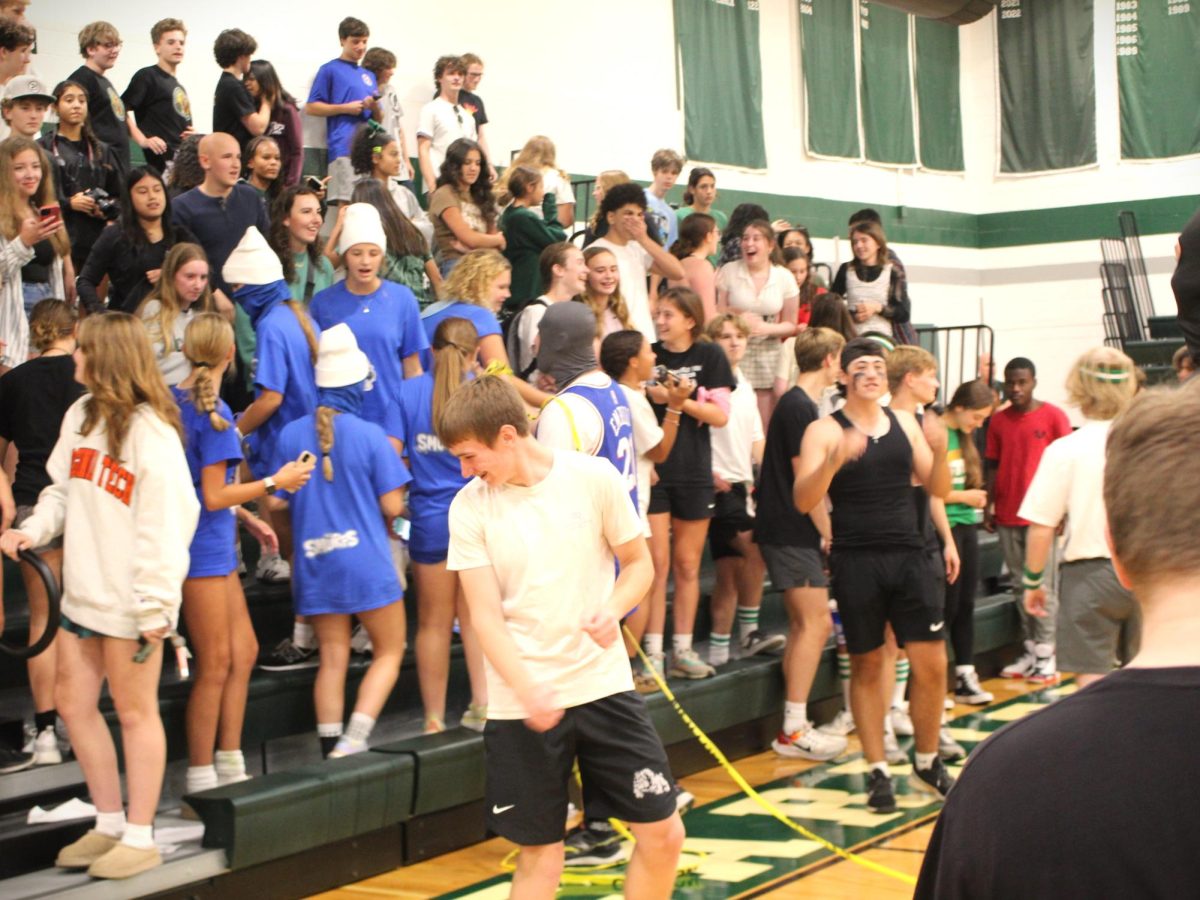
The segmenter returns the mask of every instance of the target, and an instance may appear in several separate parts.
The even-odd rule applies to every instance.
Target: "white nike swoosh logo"
[[[503,807],[494,805],[492,809],[492,813],[498,815],[503,813],[515,807],[515,804],[511,804]]]
[[[929,631],[934,632],[942,628],[944,624],[944,620],[929,626]]]

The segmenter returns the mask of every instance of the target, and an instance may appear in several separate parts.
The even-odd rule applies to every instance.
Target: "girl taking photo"
[[[185,330],[196,314],[215,311],[215,304],[209,284],[209,265],[204,250],[196,243],[181,243],[172,248],[164,261],[161,275],[156,286],[140,305],[136,313],[147,327],[160,371],[169,387],[176,385],[188,375],[190,366],[183,349]]]
[[[57,637],[59,712],[67,726],[97,814],[94,829],[60,851],[56,864],[102,878],[125,878],[162,864],[152,833],[166,762],[166,741],[157,703],[163,641],[176,627],[190,544],[199,512],[182,445],[178,410],[157,369],[145,327],[135,317],[121,313],[87,318],[79,326],[75,376],[89,392],[71,406],[46,468],[51,481],[20,530],[10,530],[0,537],[0,549],[10,557],[64,535],[64,582],[61,629]],[[115,746],[98,704],[105,681],[120,719],[129,815],[125,814]]]

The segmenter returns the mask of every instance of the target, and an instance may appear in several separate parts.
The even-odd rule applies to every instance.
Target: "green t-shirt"
[[[384,265],[380,274],[382,278],[408,287],[414,294],[422,311],[436,299],[428,283],[425,268],[426,262],[432,258],[428,255],[421,256],[415,255],[399,256],[389,251]]]
[[[332,265],[324,253],[318,256],[317,263],[312,270],[312,287],[310,292],[308,286],[310,258],[306,250],[294,254],[295,266],[295,278],[288,284],[292,299],[305,304],[306,308],[311,298],[332,285],[335,279],[335,273]]]
[[[952,475],[952,491],[966,491],[966,470],[961,441],[962,435],[957,429],[949,429],[947,461]],[[946,503],[947,516],[950,526],[980,524],[983,517],[983,510],[961,503]]]
[[[728,216],[723,212],[715,208],[711,208],[707,214],[713,217],[716,221],[719,232],[723,233],[728,223]],[[694,208],[690,207],[682,207],[676,210],[676,214],[680,224],[688,216],[695,212]],[[707,258],[716,269],[719,266],[720,256],[719,252]]]

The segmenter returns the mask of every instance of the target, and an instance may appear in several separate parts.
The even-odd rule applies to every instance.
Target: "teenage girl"
[[[319,249],[318,238],[323,221],[320,198],[311,187],[301,184],[285,188],[276,201],[271,213],[271,232],[268,240],[278,256],[293,299],[307,307],[315,294],[330,286],[335,278],[334,268],[330,261]]]
[[[64,587],[61,628],[57,638],[58,670],[56,696],[97,813],[94,829],[58,853],[57,866],[86,870],[95,878],[126,878],[162,863],[151,834],[166,764],[166,741],[157,703],[163,641],[176,626],[190,543],[199,512],[181,441],[178,410],[158,371],[144,325],[126,313],[85,318],[79,328],[75,376],[89,391],[66,412],[61,435],[46,465],[51,481],[20,530],[9,530],[0,539],[0,548],[8,557],[64,535]],[[124,813],[116,750],[98,702],[105,681],[119,717],[126,769],[128,816]]]
[[[281,151],[277,141],[272,137],[260,135],[251,139],[246,145],[243,177],[249,185],[259,192],[269,209],[271,204],[279,195],[284,186]]]
[[[40,215],[41,208],[58,208],[52,165],[39,145],[25,137],[12,136],[0,143],[0,345],[0,366],[11,368],[27,360],[29,340],[28,317],[37,301],[48,297],[74,301],[74,273],[70,258],[70,243],[61,215]]]
[[[498,227],[497,214],[488,162],[479,144],[466,138],[459,138],[448,146],[434,190],[429,199],[429,214],[434,223],[436,254],[442,276],[446,277],[460,258],[472,249],[489,248],[504,250],[507,242]]]
[[[422,308],[435,300],[442,289],[442,278],[430,252],[427,238],[417,225],[394,201],[380,181],[368,178],[360,180],[351,191],[351,203],[366,203],[375,208],[380,216],[387,242],[385,263],[381,271],[381,277],[407,287],[413,292]],[[333,248],[339,244],[341,220],[340,216],[326,249],[326,256],[337,265],[341,263],[340,257]]]
[[[203,249],[197,243],[178,243],[167,253],[158,282],[137,308],[137,315],[147,327],[160,371],[169,386],[177,385],[189,373],[190,367],[183,351],[183,341],[186,328],[196,314],[214,311],[215,305],[209,282],[209,264]]]
[[[31,514],[40,493],[52,481],[46,470],[46,462],[59,437],[63,416],[84,390],[76,379],[74,362],[76,315],[64,301],[53,299],[38,301],[30,321],[31,341],[39,355],[0,378],[0,460],[7,455],[10,442],[17,447],[18,459],[12,490],[16,507],[14,525],[19,528]],[[55,730],[56,639],[44,652],[27,660],[27,670],[34,703],[36,733],[31,751],[34,765],[56,764],[63,761]],[[48,599],[42,579],[32,567],[22,561],[20,568],[29,604],[29,633],[32,641],[44,633],[48,616]],[[49,565],[58,581],[62,581],[62,541],[60,537],[37,549],[44,562]]]
[[[987,502],[980,456],[971,436],[991,414],[994,402],[991,388],[984,381],[976,380],[959,385],[942,416],[948,432],[948,460],[952,478],[952,489],[945,499],[946,512],[960,560],[959,577],[946,585],[945,602],[946,624],[956,663],[955,699],[962,704],[985,705],[993,699],[992,694],[982,689],[974,665],[974,607],[979,578],[978,531]]]
[[[446,569],[449,537],[448,515],[451,501],[468,479],[463,477],[459,461],[442,446],[434,428],[448,399],[477,369],[477,331],[466,318],[450,317],[441,320],[433,334],[432,370],[402,384],[400,402],[407,437],[406,455],[413,478],[409,493],[409,508],[412,521],[409,549],[418,595],[418,628],[416,638],[416,659],[427,734],[444,730],[451,633],[454,620],[458,618],[471,687],[471,702],[460,724],[481,732],[486,720],[487,695],[481,650],[473,630],[457,573]],[[451,274],[452,279],[465,266],[463,262]]]
[[[313,690],[318,733],[325,756],[338,757],[365,751],[370,733],[398,677],[405,644],[405,615],[402,592],[389,547],[389,524],[404,513],[404,487],[411,479],[382,429],[360,417],[371,363],[357,346],[351,329],[343,323],[323,333],[316,370],[318,401],[316,412],[292,422],[281,432],[274,457],[277,468],[307,452],[320,459],[320,474],[288,500],[297,542],[304,551],[295,555],[293,590],[296,613],[310,618],[318,639],[321,660]],[[343,734],[346,672],[349,664],[352,614],[365,626],[373,648],[371,663],[360,685],[353,712]]]
[[[683,286],[691,288],[701,299],[706,322],[716,317],[716,277],[712,262],[718,248],[720,235],[717,221],[713,216],[697,211],[681,221],[679,228],[679,236],[669,251],[682,262],[686,278],[679,282],[671,282],[671,286]]]
[[[606,336],[617,331],[634,328],[626,303],[620,291],[620,273],[618,261],[612,251],[603,247],[589,247],[582,252],[588,270],[585,290],[576,299],[586,303],[592,308],[597,320],[597,334],[602,339]]]
[[[233,327],[217,313],[203,313],[195,317],[185,331],[183,353],[192,366],[189,375],[172,391],[180,408],[187,460],[202,512],[189,550],[190,566],[183,587],[183,611],[196,669],[186,714],[189,757],[186,784],[188,794],[246,779],[241,739],[249,681],[259,649],[238,574],[236,513],[266,545],[279,549],[274,531],[240,506],[271,492],[271,485],[293,492],[307,483],[313,464],[287,463],[272,476],[246,484],[234,483],[242,454],[229,407],[217,397],[223,376],[235,357]]]
[[[672,378],[695,383],[696,393],[681,405],[679,432],[669,457],[657,466],[659,480],[652,490],[649,511],[651,530],[651,551],[655,566],[650,617],[643,645],[656,666],[663,666],[663,635],[668,574],[673,573],[675,587],[673,608],[674,628],[671,674],[689,678],[706,678],[716,671],[700,659],[691,646],[699,595],[700,561],[715,503],[709,428],[726,426],[735,381],[725,355],[719,347],[701,340],[704,313],[698,296],[688,288],[670,288],[660,296],[655,321],[659,342],[653,346],[657,364],[665,366]],[[646,389],[660,422],[667,418],[668,388],[659,383]]]
[[[374,181],[387,192],[401,213],[423,237],[426,254],[432,249],[434,238],[434,226],[428,215],[422,208],[414,193],[400,179],[404,164],[402,149],[395,134],[388,131],[376,122],[370,121],[358,127],[351,143],[350,157],[352,166],[360,184],[364,181]],[[373,202],[367,198],[362,202]]]

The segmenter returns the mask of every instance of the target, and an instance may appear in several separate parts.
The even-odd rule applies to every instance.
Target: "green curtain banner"
[[[1093,0],[1004,0],[998,12],[997,28],[1000,93],[1000,172],[1023,173],[1076,168],[1096,163]]]
[[[861,94],[861,105],[866,158],[872,162],[904,166],[915,166],[917,162],[913,120],[913,105],[910,48],[910,17],[906,14],[870,0],[860,0],[859,6]]]
[[[811,155],[838,158],[862,159],[859,135],[856,71],[854,0],[800,0],[801,61],[804,80],[806,116],[806,149]]]
[[[674,0],[676,37],[682,63],[686,155],[689,159],[753,169],[765,169],[767,164],[762,119],[762,80],[759,39],[759,0]]]
[[[1195,0],[1117,0],[1115,10],[1122,158],[1135,160],[1171,158],[1200,153],[1200,3]]]
[[[923,168],[939,171],[962,172],[964,167],[960,89],[959,27],[915,16],[915,73],[920,163]]]

